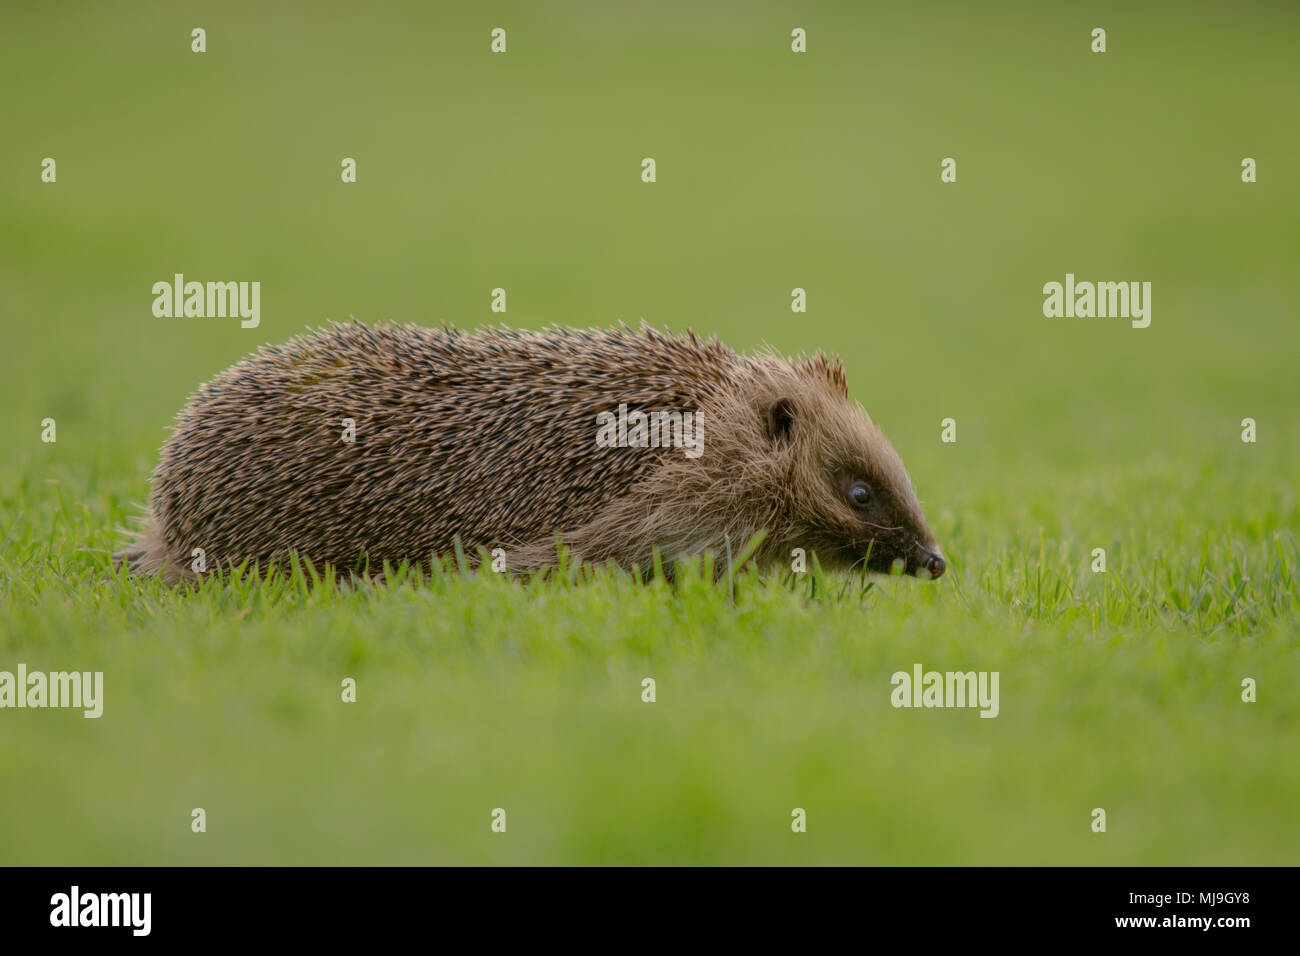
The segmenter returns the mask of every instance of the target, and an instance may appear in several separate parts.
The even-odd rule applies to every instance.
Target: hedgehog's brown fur
[[[150,513],[124,557],[134,569],[174,581],[191,577],[191,549],[203,548],[209,570],[251,562],[264,569],[293,552],[341,572],[354,569],[363,552],[372,570],[406,561],[422,565],[453,550],[458,535],[467,554],[503,547],[510,570],[537,570],[555,564],[559,539],[581,560],[650,568],[655,548],[668,566],[677,556],[741,548],[760,529],[769,532],[755,558],[764,562],[787,559],[795,546],[815,551],[826,566],[867,565],[881,571],[900,558],[912,573],[941,573],[942,563],[902,464],[885,437],[849,399],[842,367],[821,354],[791,362],[770,354],[742,357],[715,340],[642,328],[481,332],[348,322],[309,332],[277,347],[265,347],[202,386],[179,415],[152,479]],[[679,448],[600,448],[595,441],[597,415],[622,403],[630,409],[694,411],[702,424],[703,455],[691,459]],[[867,480],[876,494],[870,510],[853,509],[844,493],[845,474]],[[355,442],[342,441],[343,419],[355,420]]]

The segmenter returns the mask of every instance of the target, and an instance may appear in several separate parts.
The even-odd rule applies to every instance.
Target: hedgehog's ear
[[[768,406],[765,418],[766,433],[769,440],[774,443],[785,441],[789,439],[794,423],[794,406],[789,398],[782,397],[777,399]]]

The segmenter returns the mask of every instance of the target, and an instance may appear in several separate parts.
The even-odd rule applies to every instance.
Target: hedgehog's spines
[[[446,554],[459,534],[468,554],[504,547],[512,570],[548,566],[557,534],[581,558],[649,567],[655,546],[669,558],[770,530],[763,554],[776,555],[802,528],[820,533],[833,521],[808,504],[828,494],[822,460],[856,461],[897,486],[916,536],[928,536],[900,463],[883,437],[848,402],[842,364],[820,352],[787,361],[768,349],[746,358],[716,339],[641,323],[633,328],[520,330],[501,325],[466,333],[445,320],[436,329],[387,321],[371,325],[350,317],[261,348],[200,387],[176,417],[153,477],[150,519],[121,557],[138,569],[176,578],[193,574],[191,556],[201,550],[209,570],[254,562],[265,568],[293,551],[344,574],[363,549],[379,565]],[[703,445],[697,458],[676,447],[602,447],[596,442],[598,415],[621,409],[691,413]],[[805,420],[796,459],[763,434],[764,409],[780,398],[798,398]]]

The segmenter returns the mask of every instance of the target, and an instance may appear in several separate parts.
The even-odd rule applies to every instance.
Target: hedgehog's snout
[[[946,559],[937,546],[931,544],[917,543],[906,561],[901,558],[895,560],[895,565],[902,565],[905,573],[921,579],[933,580],[941,576],[946,571]]]
[[[925,575],[932,579],[940,577],[946,569],[946,561],[941,552],[937,548],[928,552],[923,559],[919,567],[918,576]]]

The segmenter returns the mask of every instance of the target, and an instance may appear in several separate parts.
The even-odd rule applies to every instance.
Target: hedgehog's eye
[[[872,495],[871,490],[868,485],[862,482],[856,482],[850,487],[849,496],[851,501],[857,508],[865,508],[869,506],[872,500]]]

